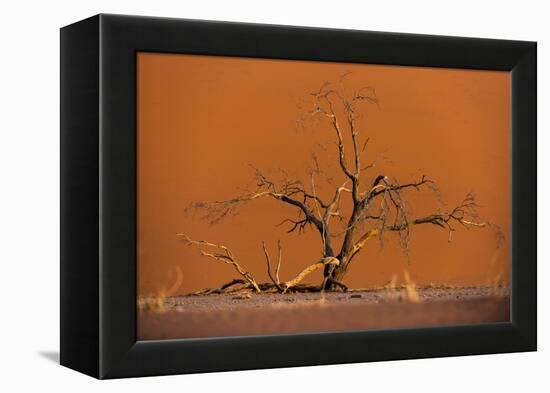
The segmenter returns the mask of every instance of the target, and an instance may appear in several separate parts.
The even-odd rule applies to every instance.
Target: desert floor
[[[458,325],[510,321],[510,303],[507,289],[488,287],[466,287],[462,288],[428,288],[418,289],[412,294],[404,290],[370,290],[335,293],[246,294],[193,296],[178,296],[165,299],[160,308],[138,311],[138,340],[147,340],[212,337],[263,335],[379,329]]]

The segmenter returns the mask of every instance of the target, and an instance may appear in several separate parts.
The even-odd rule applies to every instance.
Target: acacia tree
[[[297,276],[286,282],[279,281],[282,248],[279,241],[277,265],[273,276],[270,257],[264,242],[262,244],[271,283],[258,283],[251,273],[244,270],[227,246],[192,239],[184,234],[179,234],[189,244],[201,247],[202,255],[233,265],[243,278],[231,281],[220,288],[203,290],[197,293],[228,292],[251,288],[257,292],[268,290],[283,292],[290,290],[299,291],[348,289],[342,282],[351,263],[372,237],[381,237],[386,233],[398,234],[403,250],[408,252],[411,227],[419,225],[430,224],[447,231],[449,242],[457,224],[465,228],[476,227],[487,227],[489,223],[480,219],[476,211],[477,205],[473,195],[469,194],[453,209],[440,208],[431,214],[419,217],[411,217],[404,197],[407,192],[437,191],[436,183],[424,175],[419,179],[404,183],[392,180],[385,174],[371,174],[375,162],[364,164],[362,159],[370,138],[361,135],[358,119],[362,105],[378,105],[378,99],[373,88],[367,87],[348,93],[341,82],[335,89],[328,81],[311,95],[313,109],[307,112],[307,116],[328,123],[336,143],[335,157],[344,181],[337,185],[329,181],[334,186],[328,199],[320,197],[315,190],[314,176],[322,173],[318,160],[313,154],[313,169],[309,171],[310,183],[307,187],[303,181],[294,179],[283,171],[283,180],[274,180],[255,168],[256,186],[254,190],[227,200],[192,203],[187,210],[200,211],[202,219],[214,224],[235,213],[240,206],[262,198],[270,198],[275,202],[292,206],[298,213],[298,219],[285,218],[283,222],[289,225],[288,231],[301,233],[310,226],[319,233],[323,258],[308,266]],[[310,272],[324,268],[323,282],[316,286],[299,284]],[[334,243],[335,238],[342,239],[338,248]],[[335,225],[344,226],[339,232],[334,230]],[[215,252],[204,251],[213,248]]]

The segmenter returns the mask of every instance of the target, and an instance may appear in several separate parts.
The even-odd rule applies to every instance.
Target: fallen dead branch
[[[195,245],[208,247],[220,249],[224,253],[210,253],[200,249],[201,255],[209,257],[218,260],[231,265],[236,269],[238,273],[244,277],[246,281],[250,283],[254,288],[256,292],[260,292],[260,289],[256,281],[253,277],[249,272],[243,270],[229,249],[225,246],[200,240],[193,240],[186,235],[181,233],[177,235],[183,237],[186,242],[191,245]]]

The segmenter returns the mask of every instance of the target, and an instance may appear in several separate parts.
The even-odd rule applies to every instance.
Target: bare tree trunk
[[[344,278],[347,273],[350,260],[347,256],[338,256],[337,258],[339,262],[337,265],[326,265],[324,272],[324,278],[321,290],[326,290],[331,291],[336,290],[344,287],[342,284]]]
[[[335,285],[334,281],[341,282],[342,282],[347,272],[349,261],[345,259],[341,260],[340,259],[340,264],[335,268],[332,274],[332,280],[331,284],[328,289],[332,289],[331,290],[335,289],[336,285]]]

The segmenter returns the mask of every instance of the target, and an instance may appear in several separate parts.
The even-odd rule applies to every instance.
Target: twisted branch
[[[331,257],[326,257],[313,264],[308,266],[304,269],[294,278],[284,283],[285,287],[283,293],[287,291],[291,288],[294,287],[304,279],[309,274],[328,265],[338,266],[340,262],[337,258]]]
[[[206,256],[223,262],[232,265],[239,274],[245,278],[245,280],[251,284],[257,292],[260,292],[260,289],[257,283],[253,277],[249,272],[243,270],[232,254],[229,249],[225,246],[204,241],[200,240],[193,240],[186,235],[181,233],[177,235],[182,237],[190,245],[195,245],[221,249],[224,253],[210,253],[200,249],[200,253],[204,256]]]

